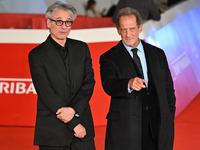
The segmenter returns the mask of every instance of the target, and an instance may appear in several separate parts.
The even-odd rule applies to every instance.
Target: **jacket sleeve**
[[[104,91],[110,96],[115,97],[124,97],[128,98],[129,97],[128,88],[128,83],[130,79],[131,78],[119,78],[117,72],[117,67],[110,57],[109,57],[105,55],[101,55],[100,60],[100,68],[101,80]]]
[[[60,96],[56,94],[52,87],[48,78],[48,76],[45,70],[45,68],[40,57],[41,56],[35,55],[35,53],[30,52],[29,55],[29,62],[30,70],[33,82],[38,95],[38,98],[40,101],[49,111],[54,113],[55,115],[57,111],[57,110],[62,107],[66,105],[64,102],[64,101]]]
[[[153,1],[154,0],[149,0],[148,3],[149,4],[145,4],[149,7],[149,19],[153,19],[154,20],[159,21],[161,17],[161,15],[157,7]]]
[[[166,82],[165,81],[166,85],[166,91],[168,102],[169,107],[172,114],[175,115],[176,106],[175,105],[176,101],[175,92],[174,88],[173,81],[170,70],[168,64],[167,59],[163,51],[163,58],[165,69],[165,76],[166,74],[165,78]]]
[[[94,76],[94,72],[92,66],[92,60],[90,54],[89,48],[88,47],[86,43],[85,46],[85,52],[86,50],[85,60],[84,77],[83,82],[81,87],[75,95],[71,101],[70,106],[71,107],[76,111],[78,115],[81,115],[78,117],[74,116],[74,118],[68,123],[69,127],[69,128],[73,129],[80,121],[81,116],[84,110],[88,107],[89,103],[90,100],[92,95],[95,83]]]

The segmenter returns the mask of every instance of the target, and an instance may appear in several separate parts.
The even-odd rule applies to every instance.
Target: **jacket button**
[[[149,109],[149,107],[146,107],[147,112]]]
[[[132,118],[134,118],[138,117],[136,116],[138,115],[130,114],[127,116],[130,118],[134,117]]]

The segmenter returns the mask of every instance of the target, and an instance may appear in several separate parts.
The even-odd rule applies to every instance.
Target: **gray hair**
[[[119,26],[119,21],[121,16],[129,16],[134,15],[136,18],[137,23],[138,27],[142,24],[142,19],[140,14],[139,11],[138,11],[135,9],[128,7],[120,9],[116,17],[116,27],[119,28],[120,24]]]
[[[63,3],[59,1],[56,2],[49,6],[45,14],[45,15],[47,19],[52,17],[52,12],[58,10],[62,10],[66,11],[70,13],[72,17],[73,22],[74,21],[77,15],[77,12],[75,8],[71,5],[64,3]]]

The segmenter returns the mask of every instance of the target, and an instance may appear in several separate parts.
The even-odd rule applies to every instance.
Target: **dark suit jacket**
[[[141,150],[141,139],[142,105],[141,96],[140,92],[132,91],[130,95],[128,92],[128,83],[131,78],[137,77],[137,73],[135,69],[134,65],[127,51],[123,45],[121,41],[117,45],[105,53],[100,57],[100,69],[101,75],[102,85],[106,93],[111,96],[111,101],[109,111],[107,115],[108,123],[107,121],[106,143],[106,150]],[[152,81],[155,87],[158,99],[158,105],[160,113],[159,121],[158,140],[158,146],[159,150],[172,150],[173,145],[174,133],[174,125],[175,103],[175,97],[174,92],[173,83],[167,61],[163,50],[146,43],[142,41],[149,68],[148,69],[151,73],[152,77]]]
[[[114,23],[116,21],[116,17],[119,10],[126,7],[130,7],[135,9],[139,11],[143,20],[147,20],[151,19],[159,21],[161,16],[159,11],[153,0],[119,0],[119,1],[113,15],[113,19]]]
[[[94,133],[93,122],[91,113],[89,103],[93,90],[95,82],[94,79],[94,75],[92,67],[92,62],[87,44],[83,42],[67,38],[68,54],[69,63],[68,67],[61,58],[61,57],[55,48],[49,36],[46,41],[35,48],[29,53],[29,62],[32,79],[36,90],[38,95],[37,108],[37,114],[35,131],[34,144],[36,145],[59,146],[65,146],[70,144],[73,138],[73,128],[80,123],[86,128],[87,134],[83,140],[94,137]],[[72,107],[81,117],[74,117],[70,122],[66,124],[56,118],[56,111],[62,107]],[[66,68],[67,66],[69,74],[67,74]],[[70,83],[67,82],[67,78],[69,79]]]

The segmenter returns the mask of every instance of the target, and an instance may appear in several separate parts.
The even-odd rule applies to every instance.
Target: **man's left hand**
[[[57,118],[58,118],[65,123],[69,123],[67,122],[71,121],[75,114],[75,110],[73,108],[69,107],[63,107],[59,109],[58,109],[56,113],[57,114]]]

